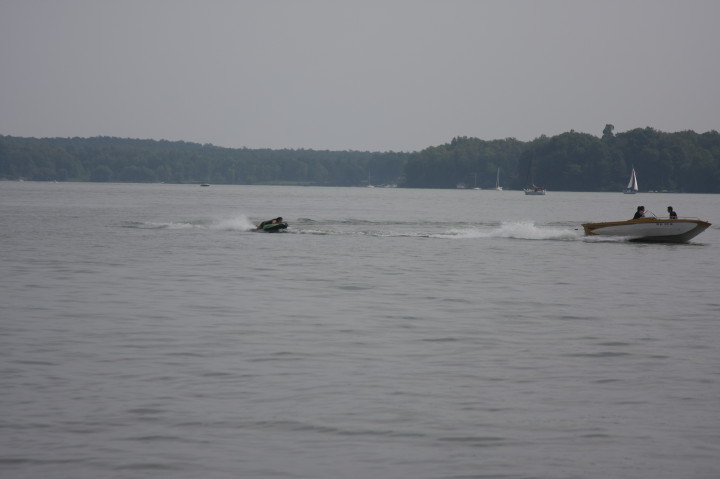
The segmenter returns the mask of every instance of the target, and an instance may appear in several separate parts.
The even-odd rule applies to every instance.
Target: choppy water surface
[[[720,321],[720,232],[720,197],[711,195],[549,193],[544,197],[529,197],[517,192],[382,189],[25,183],[0,183],[1,296],[0,347],[0,476],[11,478],[587,478],[720,478]],[[715,224],[687,245],[658,245],[583,238],[580,223],[629,218],[640,203],[659,216],[670,203],[683,216],[701,217]],[[252,233],[252,223],[280,215],[291,223],[287,234]]]

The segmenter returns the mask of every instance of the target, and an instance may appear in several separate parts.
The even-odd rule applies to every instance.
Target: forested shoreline
[[[512,138],[488,141],[470,137],[457,137],[447,144],[432,146],[417,152],[374,152],[297,149],[233,149],[206,144],[106,137],[80,138],[32,138],[0,136],[0,180],[123,182],[139,182],[345,186],[387,185],[418,188],[494,187],[499,168],[502,187],[518,190],[532,182],[551,191],[620,191],[627,181],[631,167],[636,169],[642,191],[668,191],[702,193],[720,193],[720,134],[716,131],[701,133],[690,131],[667,133],[650,128],[639,128],[615,134],[613,125],[606,125],[601,137],[572,131],[549,137],[544,135],[526,143]]]

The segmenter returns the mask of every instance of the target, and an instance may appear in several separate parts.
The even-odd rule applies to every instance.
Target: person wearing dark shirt
[[[677,213],[673,210],[672,206],[668,206],[667,209],[669,216],[670,219],[677,219],[678,217]]]
[[[634,215],[633,219],[637,219],[644,218],[645,212],[645,207],[643,206],[638,206],[636,213]]]

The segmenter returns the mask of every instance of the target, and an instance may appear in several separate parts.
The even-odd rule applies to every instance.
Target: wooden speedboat
[[[649,218],[639,218],[641,219],[610,222],[589,223],[583,224],[585,234],[589,236],[605,236],[626,237],[629,241],[683,243],[688,241],[701,233],[712,224],[705,221],[696,219],[671,219]]]

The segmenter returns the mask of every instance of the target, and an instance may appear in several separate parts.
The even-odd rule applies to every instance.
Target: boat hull
[[[525,189],[524,191],[525,195],[544,195],[546,194],[546,190],[538,188],[534,189]]]
[[[582,225],[586,236],[605,236],[624,237],[631,241],[683,243],[688,241],[701,233],[712,224],[705,221],[690,219],[673,219],[641,218],[643,219],[612,222],[588,223]]]

